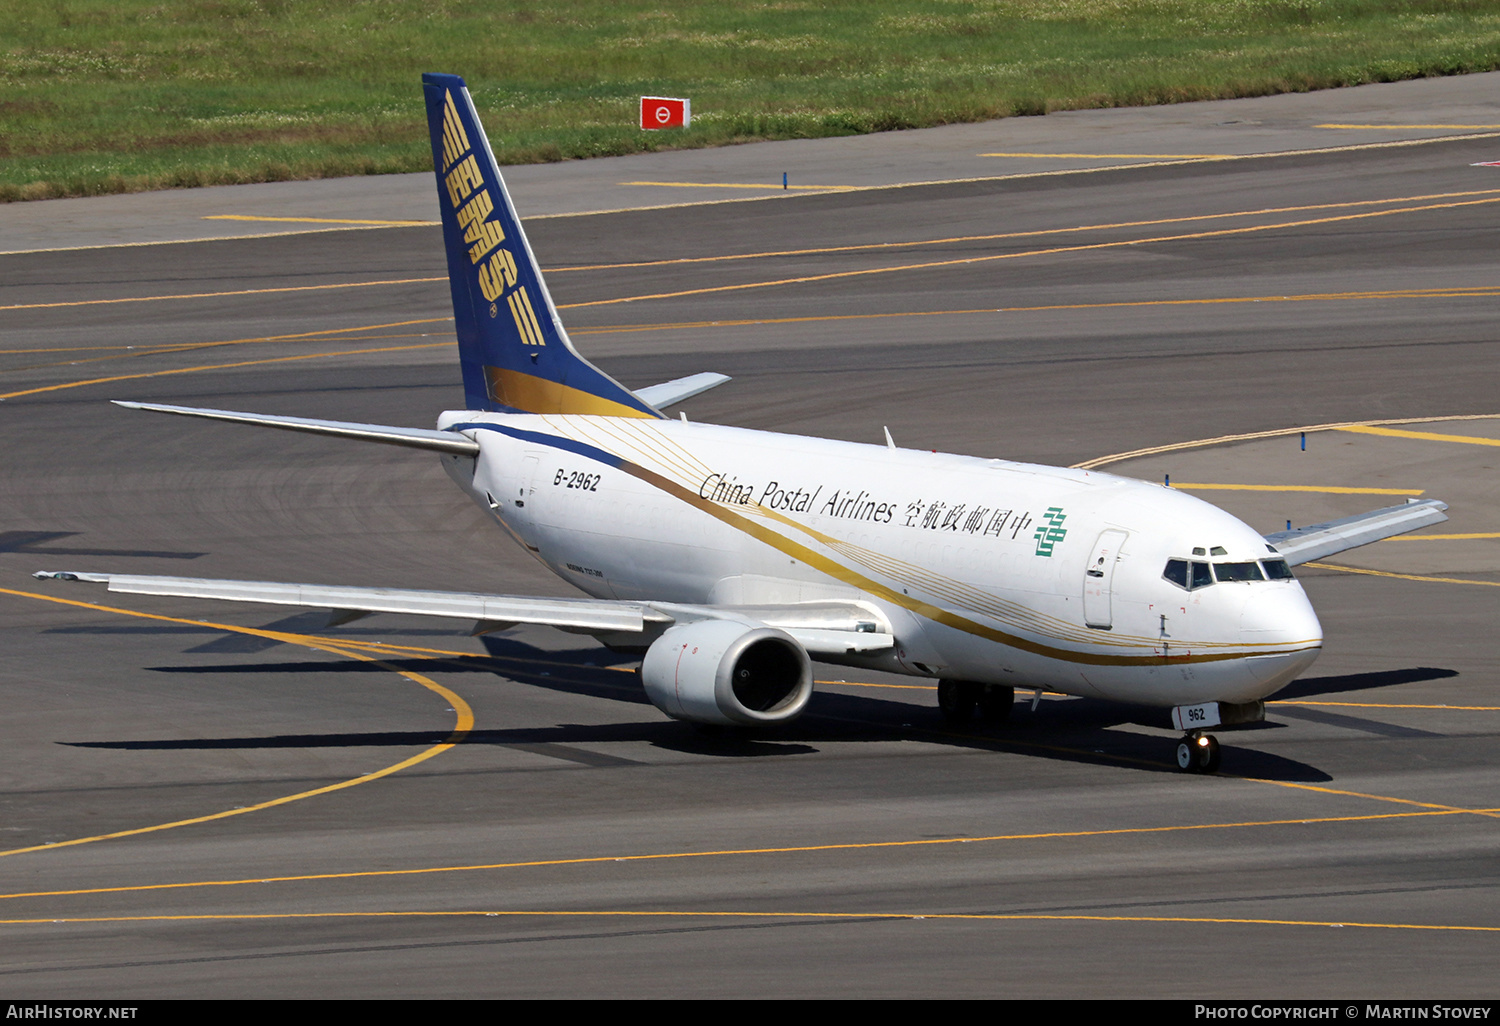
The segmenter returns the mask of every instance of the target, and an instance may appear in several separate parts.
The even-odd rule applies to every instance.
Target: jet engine
[[[716,619],[695,621],[670,628],[647,649],[640,673],[650,702],[670,717],[697,723],[730,726],[748,726],[790,721],[801,714],[812,694],[811,662],[805,649],[786,632],[751,621]]]

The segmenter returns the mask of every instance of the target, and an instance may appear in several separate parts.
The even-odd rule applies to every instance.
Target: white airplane
[[[1290,566],[1448,519],[1433,499],[1265,537],[1206,501],[1161,486],[1102,473],[896,448],[811,438],[673,420],[659,411],[729,379],[702,373],[631,392],[575,352],[543,281],[464,83],[454,75],[426,74],[423,78],[467,408],[441,414],[432,430],[123,402],[122,406],[433,450],[457,485],[548,567],[590,597],[566,599],[55,571],[35,576],[108,583],[109,591],[328,608],[340,623],[376,611],[473,620],[476,634],[525,623],[592,635],[613,649],[644,653],[640,676],[650,700],[669,717],[709,725],[750,726],[786,722],[803,713],[812,691],[811,659],[938,680],[939,706],[950,719],[1008,716],[1016,687],[1165,707],[1184,734],[1176,758],[1183,770],[1210,772],[1219,764],[1218,742],[1204,729],[1264,718],[1264,699],[1310,667],[1322,645],[1321,626]]]

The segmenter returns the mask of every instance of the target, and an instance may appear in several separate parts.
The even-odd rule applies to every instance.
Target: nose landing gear
[[[1188,733],[1178,745],[1176,751],[1177,766],[1185,772],[1204,773],[1214,773],[1220,765],[1220,748],[1215,736],[1197,731]]]

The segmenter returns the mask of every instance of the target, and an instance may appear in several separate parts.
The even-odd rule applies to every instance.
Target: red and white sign
[[[690,121],[690,99],[645,96],[641,98],[640,119],[640,127],[644,130],[650,130],[680,127],[686,127]]]

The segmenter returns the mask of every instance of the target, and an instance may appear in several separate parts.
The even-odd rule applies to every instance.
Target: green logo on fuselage
[[[1053,553],[1054,545],[1066,537],[1066,530],[1061,526],[1067,518],[1060,507],[1049,507],[1044,515],[1045,523],[1038,526],[1034,534],[1036,542],[1036,555],[1050,557]]]

